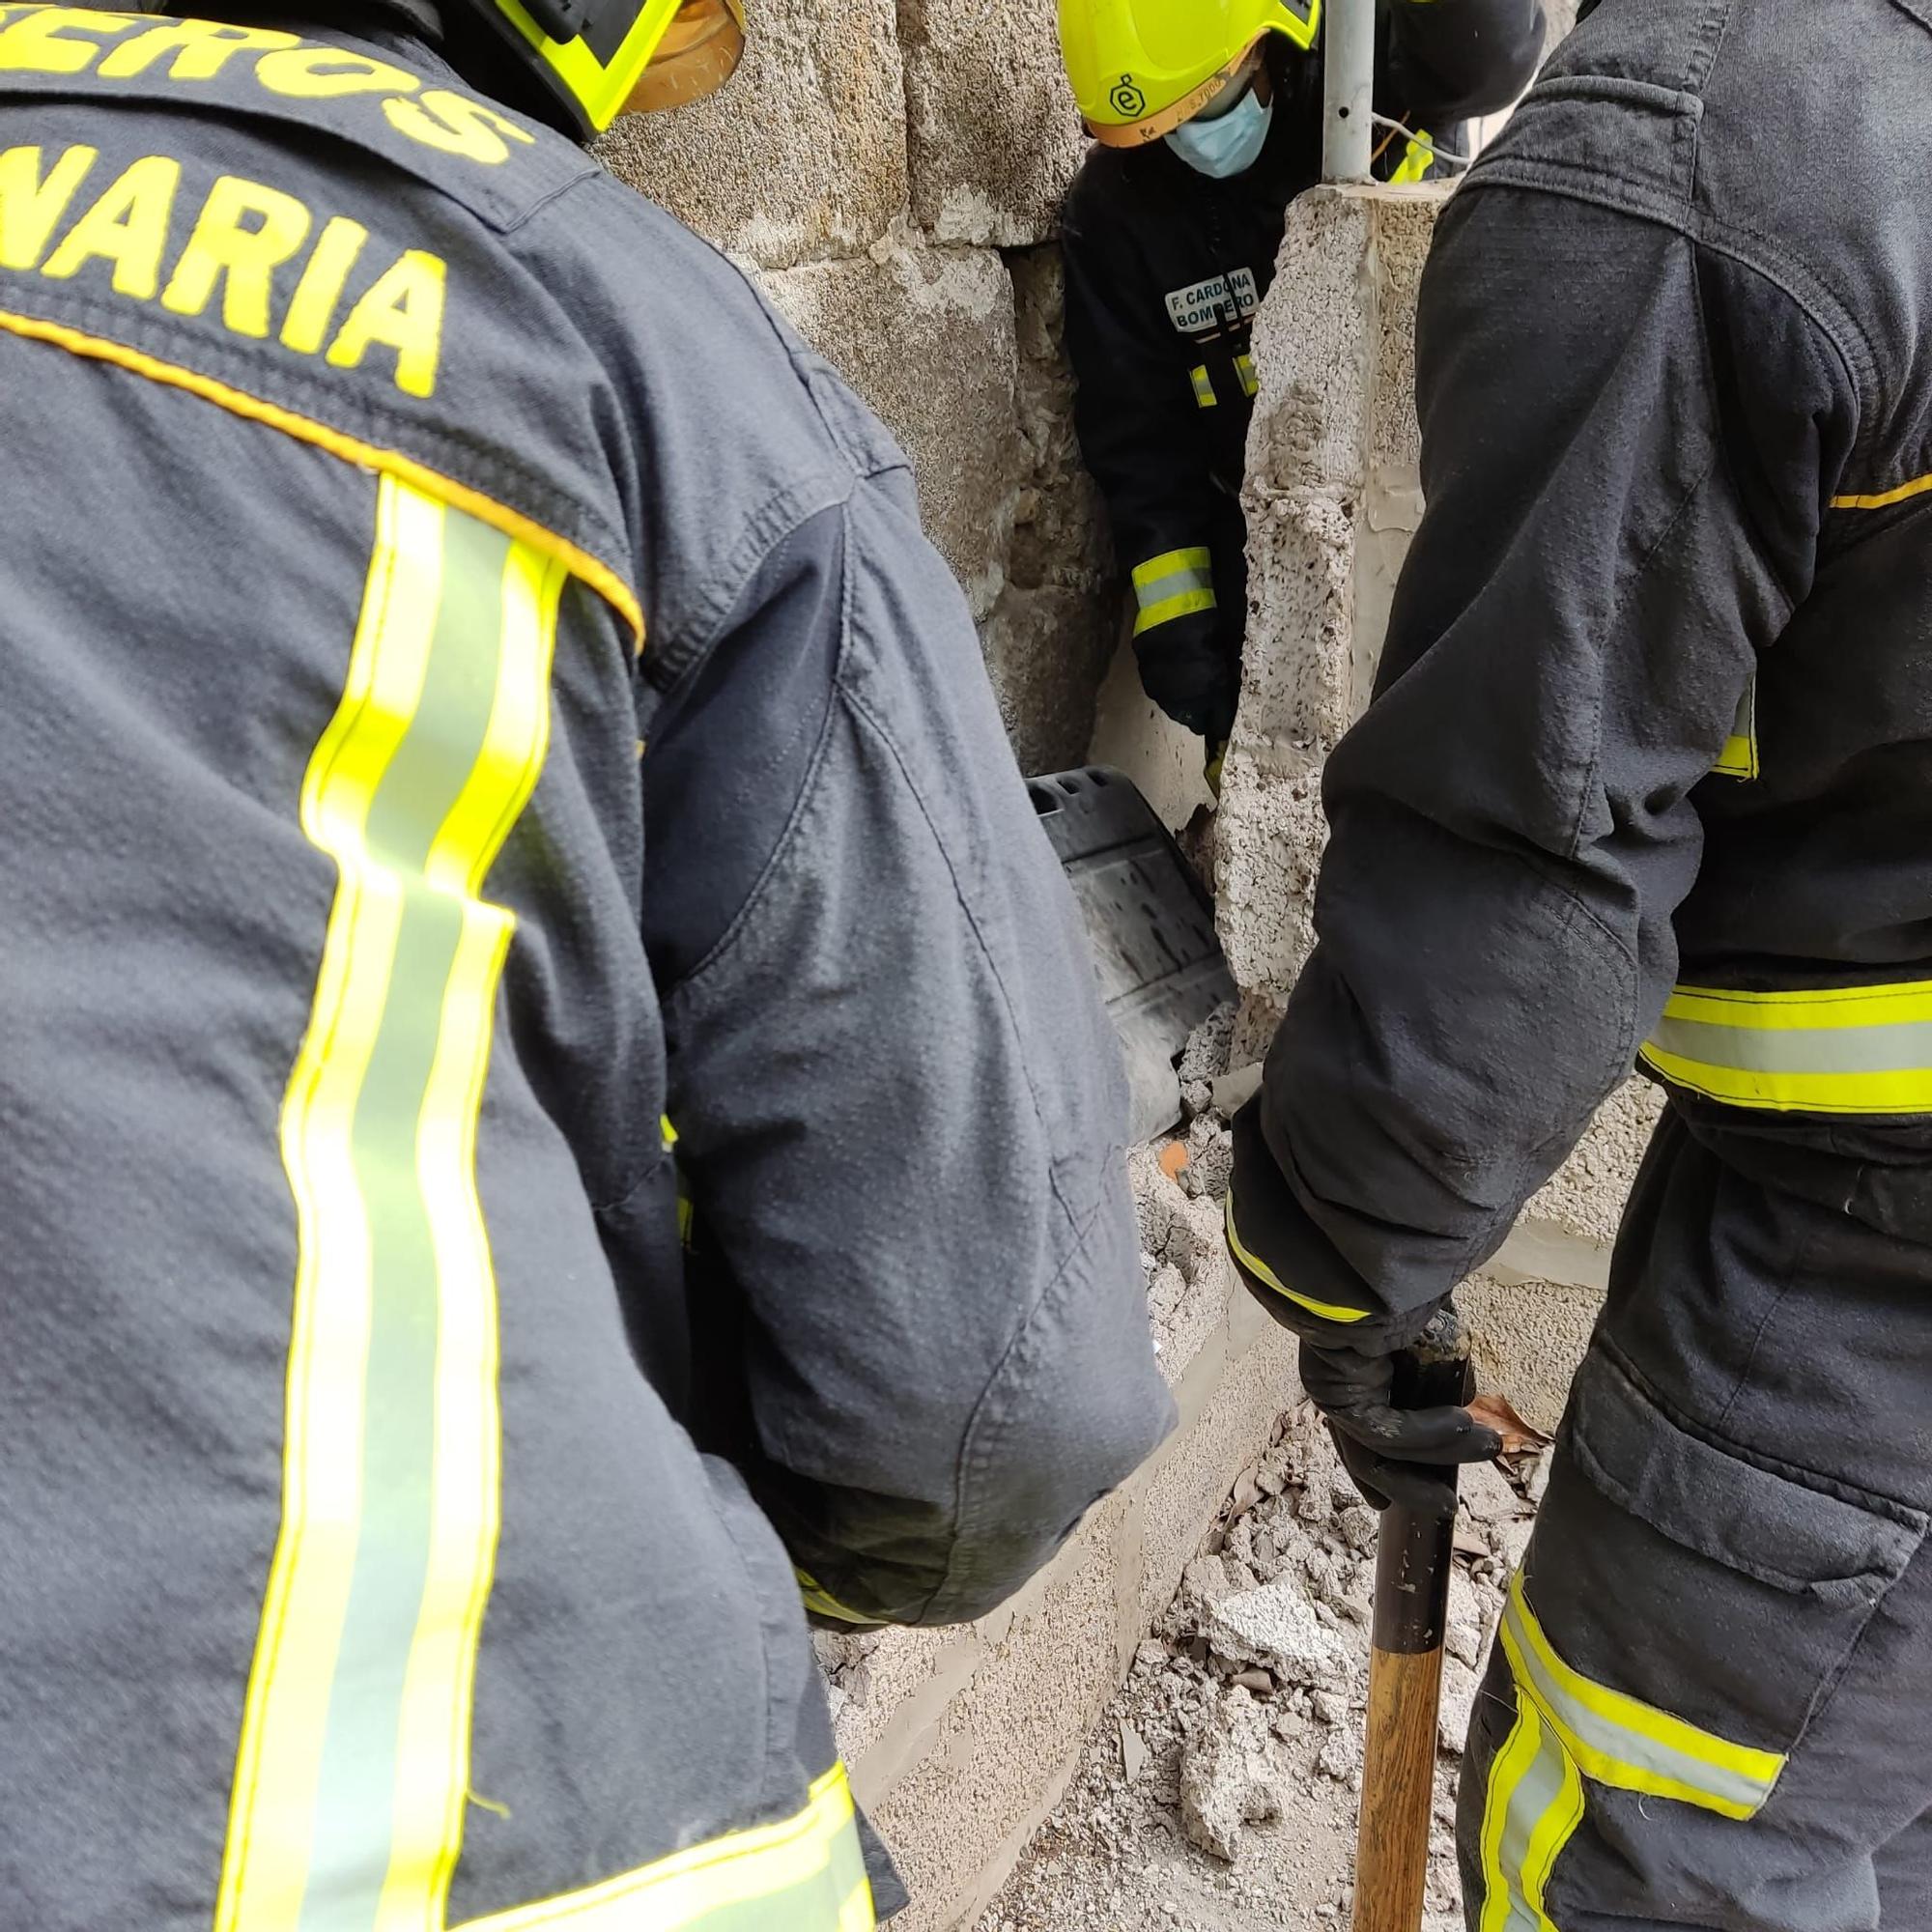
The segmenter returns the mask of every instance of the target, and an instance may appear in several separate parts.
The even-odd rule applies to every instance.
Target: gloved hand
[[[1359,1314],[1340,1301],[1337,1287],[1325,1284],[1320,1296],[1297,1283],[1291,1256],[1308,1253],[1312,1230],[1265,1141],[1260,1094],[1241,1108],[1233,1122],[1234,1160],[1229,1214],[1231,1254],[1245,1284],[1274,1318],[1298,1335],[1303,1384],[1327,1422],[1345,1468],[1365,1498],[1378,1510],[1396,1503],[1434,1516],[1452,1515],[1455,1504],[1448,1470],[1463,1463],[1492,1460],[1502,1450],[1501,1438],[1460,1406],[1406,1407],[1403,1390],[1413,1381],[1413,1351],[1392,1349],[1374,1332],[1378,1314],[1363,1283],[1357,1285]]]
[[[1492,1461],[1502,1449],[1502,1437],[1457,1406],[1407,1409],[1397,1405],[1399,1372],[1407,1364],[1407,1352],[1378,1354],[1311,1340],[1304,1333],[1299,1353],[1303,1385],[1326,1420],[1344,1467],[1362,1495],[1378,1511],[1394,1504],[1433,1517],[1451,1517],[1457,1505],[1452,1470],[1461,1463]]]
[[[1216,625],[1217,612],[1207,610],[1157,626],[1134,640],[1144,691],[1165,713],[1187,729],[1211,741],[1230,736],[1238,696],[1238,669],[1223,643]]]

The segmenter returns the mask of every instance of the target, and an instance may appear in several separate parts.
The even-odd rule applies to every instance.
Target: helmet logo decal
[[[1130,73],[1122,73],[1109,94],[1110,105],[1125,119],[1137,119],[1146,112],[1146,98]]]

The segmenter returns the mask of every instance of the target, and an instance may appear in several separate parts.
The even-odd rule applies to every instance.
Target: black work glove
[[[1263,1096],[1257,1095],[1236,1114],[1233,1125],[1234,1162],[1229,1212],[1232,1256],[1245,1284],[1274,1318],[1299,1337],[1302,1383],[1327,1422],[1346,1470],[1365,1498],[1378,1510],[1397,1504],[1435,1517],[1453,1515],[1455,1492],[1449,1472],[1459,1463],[1492,1460],[1502,1450],[1501,1437],[1459,1406],[1414,1407],[1407,1401],[1417,1363],[1414,1350],[1391,1347],[1384,1338],[1387,1312],[1372,1307],[1365,1284],[1358,1284],[1360,1322],[1336,1299],[1324,1299],[1297,1282],[1291,1255],[1297,1246],[1305,1255],[1315,1232],[1267,1146],[1262,1122]],[[1435,1340],[1435,1324],[1455,1319],[1446,1301],[1434,1313],[1427,1344]],[[1321,1293],[1334,1298],[1339,1291],[1330,1283]]]
[[[1162,711],[1187,729],[1210,741],[1230,737],[1238,696],[1238,668],[1220,636],[1216,611],[1205,610],[1162,624],[1135,639],[1135,651],[1144,690]]]
[[[1457,1504],[1453,1469],[1462,1463],[1492,1461],[1501,1452],[1502,1438],[1461,1406],[1404,1407],[1400,1384],[1414,1364],[1411,1350],[1382,1355],[1316,1342],[1303,1335],[1299,1366],[1305,1388],[1324,1416],[1345,1469],[1362,1495],[1378,1511],[1396,1505],[1437,1519],[1453,1516]]]

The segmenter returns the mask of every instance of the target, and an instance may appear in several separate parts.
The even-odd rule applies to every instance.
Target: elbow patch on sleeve
[[[1603,1097],[1632,1070],[1636,1047],[1635,960],[1579,900],[1517,857],[1465,846],[1435,828],[1405,820],[1385,829],[1375,882],[1356,891],[1351,874],[1324,884],[1321,944],[1296,987],[1270,1063],[1293,1071],[1270,1081],[1270,1143],[1304,1206],[1348,1265],[1393,1306],[1419,1305],[1439,1295],[1506,1228],[1520,1204],[1567,1153]],[[1483,930],[1470,928],[1470,908],[1483,908]]]
[[[841,639],[842,528],[837,509],[813,517],[775,546],[753,578],[716,648],[670,701],[641,764],[648,839],[643,932],[660,986],[673,987],[703,961],[737,918],[781,841],[824,732]]]
[[[1063,1266],[1039,1296],[994,1373],[977,1408],[960,1457],[958,1528],[951,1564],[924,1620],[947,1623],[984,1614],[1024,1583],[1058,1548],[1088,1510],[1136,1469],[1174,1427],[1176,1408],[1151,1353],[1123,1163],[1119,1183],[1098,1205]]]

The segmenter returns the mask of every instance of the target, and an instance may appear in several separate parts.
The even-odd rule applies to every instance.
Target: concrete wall
[[[1251,434],[1244,501],[1249,526],[1250,611],[1239,715],[1226,766],[1218,833],[1219,928],[1245,1003],[1235,1061],[1264,1046],[1312,942],[1313,887],[1324,836],[1319,799],[1322,761],[1369,698],[1395,581],[1422,508],[1413,388],[1413,332],[1418,283],[1444,188],[1319,188],[1292,208],[1275,284],[1258,321],[1253,354],[1261,389]],[[1463,1290],[1487,1386],[1504,1388],[1530,1421],[1552,1428],[1603,1294],[1615,1222],[1657,1113],[1652,1089],[1634,1082],[1611,1099],[1574,1157],[1530,1205],[1520,1228],[1485,1276]]]
[[[662,115],[622,120],[603,147],[608,165],[724,248],[752,272],[789,320],[844,373],[894,431],[913,461],[927,528],[966,590],[1020,763],[1033,772],[1084,761],[1097,688],[1116,638],[1110,562],[1095,496],[1078,462],[1071,428],[1071,389],[1059,350],[1061,293],[1052,224],[1085,142],[1060,70],[1052,6],[1020,0],[761,0],[740,73],[714,99]]]

